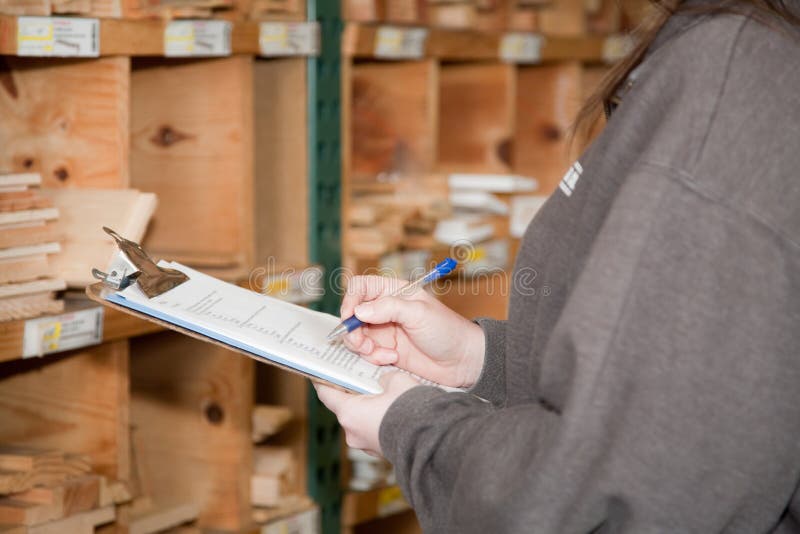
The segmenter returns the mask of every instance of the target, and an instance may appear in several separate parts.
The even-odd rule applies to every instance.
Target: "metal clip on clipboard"
[[[136,282],[147,297],[152,298],[168,291],[189,280],[188,276],[175,269],[159,267],[149,256],[139,244],[124,238],[108,227],[102,229],[115,240],[119,248],[108,269],[108,274],[94,267],[91,272],[95,278],[102,281],[108,287],[118,291],[123,289]]]

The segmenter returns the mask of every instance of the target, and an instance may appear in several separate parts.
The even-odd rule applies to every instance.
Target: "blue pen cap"
[[[425,278],[425,282],[430,282],[437,279],[450,273],[454,270],[457,265],[457,261],[452,258],[448,257],[439,263]]]

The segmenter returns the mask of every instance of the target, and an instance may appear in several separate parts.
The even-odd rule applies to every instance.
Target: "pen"
[[[450,273],[457,266],[457,261],[451,258],[446,258],[425,275],[391,293],[392,297],[410,295],[422,286]],[[337,338],[342,335],[350,332],[365,324],[354,315],[344,320],[328,334],[327,339],[332,340]]]

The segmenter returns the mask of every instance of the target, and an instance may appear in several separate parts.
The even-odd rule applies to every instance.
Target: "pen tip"
[[[327,340],[330,341],[336,340],[338,338],[344,333],[346,332],[346,328],[341,325],[339,325],[330,332],[327,336]]]

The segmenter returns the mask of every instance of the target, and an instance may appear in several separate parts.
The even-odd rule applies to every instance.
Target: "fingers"
[[[383,324],[391,322],[399,323],[405,327],[414,327],[420,325],[425,318],[428,307],[427,303],[417,300],[408,300],[397,297],[384,297],[377,300],[359,303],[355,308],[355,315],[364,322],[372,324]]]
[[[339,413],[343,405],[351,395],[341,391],[320,382],[312,381],[313,384],[320,400],[328,409],[337,414]]]
[[[354,310],[355,306],[364,301],[370,301],[380,296],[389,294],[396,289],[409,283],[406,281],[388,277],[369,275],[371,276],[355,276],[350,279],[341,305],[340,312],[343,319],[352,315]]]

